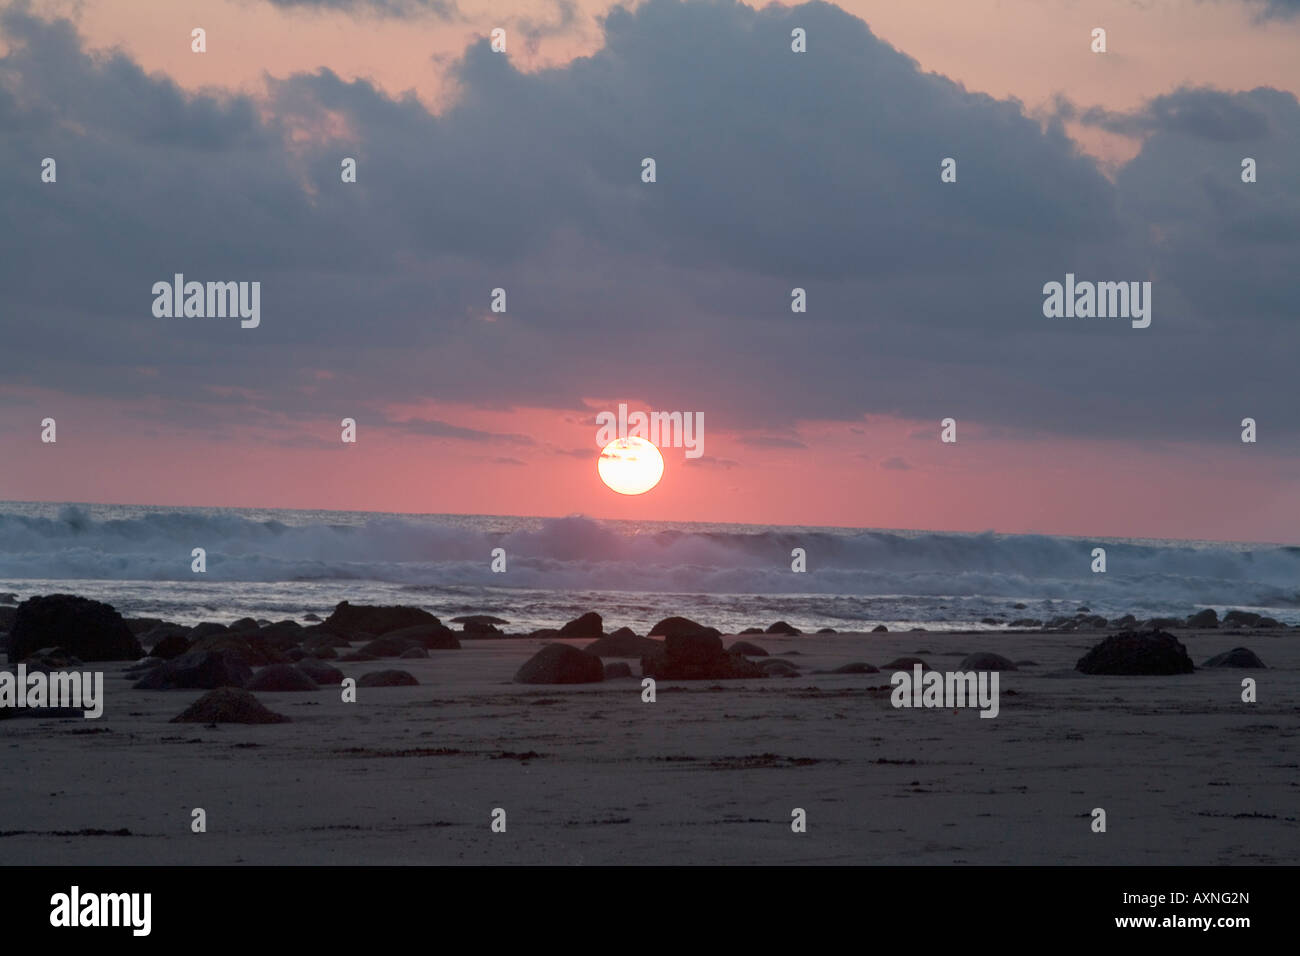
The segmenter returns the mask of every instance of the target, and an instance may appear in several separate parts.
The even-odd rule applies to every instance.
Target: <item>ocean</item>
[[[0,590],[30,595],[67,592],[106,601],[127,616],[153,616],[184,623],[245,617],[275,620],[327,614],[336,602],[419,605],[444,618],[486,612],[507,619],[510,633],[556,626],[591,609],[603,614],[607,631],[626,624],[642,634],[660,618],[678,613],[728,632],[784,620],[802,629],[864,630],[874,626],[944,630],[1004,627],[1017,618],[1049,619],[1087,606],[1094,614],[1181,617],[1206,607],[1250,609],[1290,624],[1300,623],[1300,548],[1280,545],[839,528],[599,520],[580,516],[550,518],[82,504],[0,502]],[[1107,572],[1091,572],[1093,547],[1107,549]],[[206,573],[191,571],[192,549],[206,549]],[[494,573],[489,566],[494,548],[505,549],[506,571]],[[807,571],[791,571],[794,548],[806,551]]]

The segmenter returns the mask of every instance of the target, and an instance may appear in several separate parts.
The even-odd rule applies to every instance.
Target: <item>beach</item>
[[[358,688],[356,703],[344,703],[338,686],[305,692],[258,692],[257,699],[292,722],[263,725],[171,723],[203,690],[134,691],[123,662],[88,665],[106,672],[105,711],[100,720],[33,718],[0,722],[0,864],[961,864],[1293,864],[1300,850],[1296,805],[1300,780],[1300,648],[1293,629],[1173,629],[1195,663],[1242,645],[1257,653],[1268,669],[1214,668],[1160,676],[1099,676],[1074,671],[1076,661],[1112,631],[768,634],[743,637],[800,669],[796,677],[658,682],[655,702],[644,702],[638,676],[580,685],[531,686],[511,681],[519,666],[552,638],[469,639],[420,660],[329,662],[349,676],[400,666],[418,686]],[[881,665],[909,654],[945,671],[978,650],[1032,663],[1001,673],[1000,714],[983,720],[976,710],[898,709],[890,704],[890,673],[823,674],[850,661]],[[1258,681],[1258,703],[1241,702],[1242,677]],[[1107,832],[1092,832],[1092,810],[1106,810]],[[195,807],[206,812],[206,833],[190,831]],[[806,832],[791,831],[794,809],[806,810]],[[496,809],[505,810],[505,833],[491,828]]]

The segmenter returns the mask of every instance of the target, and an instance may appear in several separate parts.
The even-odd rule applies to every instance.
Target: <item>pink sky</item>
[[[958,444],[939,443],[939,422],[884,416],[854,423],[803,420],[787,433],[804,447],[759,445],[705,409],[705,459],[686,462],[680,449],[665,449],[666,471],[660,486],[638,499],[612,494],[596,478],[595,412],[622,402],[649,408],[638,395],[591,396],[587,408],[357,407],[360,443],[342,445],[335,411],[307,420],[268,415],[257,427],[233,419],[209,430],[177,429],[148,394],[149,369],[139,370],[141,400],[93,400],[0,382],[0,432],[25,448],[0,464],[0,499],[538,515],[588,514],[599,517],[1273,541],[1300,538],[1300,509],[1295,508],[1296,460],[1238,441],[1233,421],[1225,422],[1223,443],[1212,446],[1075,440],[1012,434],[960,419]],[[959,3],[846,0],[840,6],[864,18],[876,33],[930,69],[993,97],[1018,97],[1032,115],[1063,90],[1078,104],[1121,111],[1186,84],[1245,91],[1264,84],[1300,94],[1300,20],[1259,24],[1249,3],[1098,2],[971,0]],[[284,11],[254,0],[152,0],[127,3],[35,3],[37,11],[71,15],[94,48],[120,47],[149,71],[163,72],[191,91],[206,87],[260,94],[268,79],[328,67],[346,79],[367,78],[393,96],[410,89],[432,110],[455,98],[440,69],[496,24],[522,34],[521,17],[554,22],[554,4],[461,2],[467,22],[354,18],[335,12]],[[512,46],[509,56],[523,69],[557,65],[595,50],[601,39],[596,17],[610,5],[582,0],[574,27]],[[502,435],[523,434],[527,443],[410,435],[373,424],[380,416],[430,418]],[[1128,160],[1137,142],[1092,131],[1079,147],[1106,160]],[[1087,35],[1094,26],[1106,27],[1111,51],[1104,63],[1087,52]],[[190,54],[189,30],[207,28],[210,53]],[[58,419],[58,445],[38,442],[41,418]]]

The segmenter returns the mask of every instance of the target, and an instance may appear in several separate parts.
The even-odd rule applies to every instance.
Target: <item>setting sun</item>
[[[635,436],[613,440],[603,448],[598,461],[598,472],[602,481],[613,491],[626,495],[640,495],[655,487],[661,479],[664,469],[664,461],[657,447],[648,440]]]

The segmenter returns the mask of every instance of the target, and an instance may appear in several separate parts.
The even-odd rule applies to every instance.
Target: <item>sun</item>
[[[659,450],[651,441],[634,436],[613,440],[603,448],[598,460],[598,472],[601,479],[611,490],[624,495],[640,495],[655,487],[661,479],[664,469],[664,460]]]

